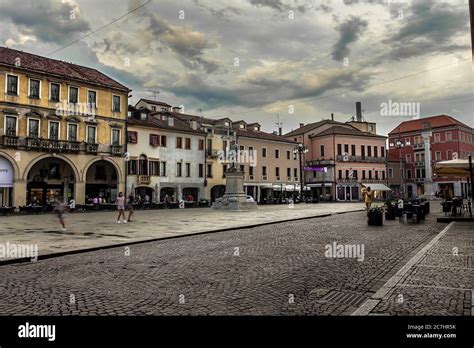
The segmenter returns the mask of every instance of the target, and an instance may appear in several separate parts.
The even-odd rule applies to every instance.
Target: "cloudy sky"
[[[130,102],[134,103],[141,97],[151,98],[150,90],[160,90],[159,99],[174,105],[183,105],[186,112],[217,118],[228,116],[235,120],[259,121],[266,131],[275,131],[278,114],[285,133],[302,123],[314,122],[335,115],[335,120],[346,121],[355,113],[355,101],[362,101],[365,119],[377,122],[379,133],[385,134],[403,120],[413,119],[416,115],[382,115],[383,103],[419,103],[421,117],[440,114],[449,114],[474,127],[473,76],[471,57],[468,0],[232,0],[62,0],[0,0],[0,45],[27,51],[96,68],[116,79],[133,90]]]

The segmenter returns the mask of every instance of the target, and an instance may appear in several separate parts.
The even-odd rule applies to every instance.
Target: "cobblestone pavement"
[[[62,231],[55,215],[51,214],[31,215],[23,215],[0,217],[0,244],[36,244],[40,255],[51,254],[86,249],[153,239],[170,237],[237,227],[317,216],[363,209],[363,203],[335,203],[313,204],[275,205],[259,206],[259,210],[248,212],[232,212],[216,211],[209,208],[204,208],[137,211],[132,218],[133,222],[120,225],[116,223],[117,212],[103,212],[67,214],[66,221],[67,231]],[[0,260],[15,258],[9,257]]]
[[[0,315],[263,315],[330,315],[351,314],[374,293],[418,251],[436,236],[447,225],[435,223],[435,214],[430,214],[424,224],[401,224],[397,221],[386,221],[384,227],[367,226],[364,211],[202,235],[190,236],[78,254],[27,263],[0,266]],[[393,314],[445,314],[468,315],[471,307],[472,267],[473,242],[466,226],[453,229],[443,242],[432,249],[401,285],[405,300],[404,309],[393,304],[392,297],[399,293],[397,289],[386,302],[381,303],[374,312]],[[325,256],[325,246],[334,243],[364,245],[364,261],[353,258],[330,258]],[[459,259],[450,258],[451,245],[459,245]],[[434,287],[414,287],[420,284],[425,284]]]
[[[418,263],[414,265],[400,281],[384,298],[374,309],[372,313],[378,314],[387,312],[399,315],[428,315],[432,314],[443,315],[474,315],[474,269],[473,265],[474,249],[474,223],[466,223],[456,222],[447,232],[423,257]]]

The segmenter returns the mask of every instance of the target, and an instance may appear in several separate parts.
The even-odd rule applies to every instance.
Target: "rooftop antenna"
[[[147,90],[147,91],[152,93],[153,95],[154,100],[157,101],[157,97],[160,92],[157,90]]]
[[[282,124],[279,113],[275,114],[277,115],[277,120],[276,125],[278,129],[278,135],[282,136]]]
[[[198,108],[197,111],[202,118],[202,109],[200,108]]]

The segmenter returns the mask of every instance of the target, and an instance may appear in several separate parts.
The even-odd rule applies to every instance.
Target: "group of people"
[[[120,192],[117,198],[115,204],[116,202],[118,212],[117,223],[119,224],[123,223],[125,224],[128,222],[132,222],[131,217],[134,213],[134,204],[136,203],[136,199],[134,195],[130,193],[128,197],[126,204],[125,201],[125,197],[123,193],[124,192]],[[126,206],[129,212],[128,217],[126,220],[125,215],[125,210]],[[123,220],[121,220],[121,217],[123,217]]]

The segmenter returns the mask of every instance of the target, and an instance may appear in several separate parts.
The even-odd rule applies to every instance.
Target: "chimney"
[[[331,113],[331,121],[334,121],[334,113]]]
[[[172,107],[172,112],[179,113],[181,113],[181,107]]]
[[[299,128],[303,127],[304,125],[304,123],[299,123]]]
[[[174,126],[174,118],[172,117],[168,117],[168,125],[170,126]]]
[[[356,121],[358,122],[362,122],[362,113],[361,102],[356,102]]]
[[[281,125],[278,129],[278,135],[281,136],[282,136],[282,129]]]

